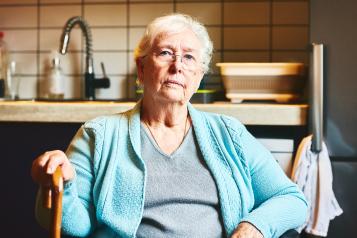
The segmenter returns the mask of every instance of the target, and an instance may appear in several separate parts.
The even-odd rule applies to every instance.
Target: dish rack
[[[226,93],[226,97],[234,103],[239,103],[245,100],[273,100],[283,104],[299,98],[301,94],[305,81],[306,70],[303,63],[217,63],[216,65],[219,67]]]

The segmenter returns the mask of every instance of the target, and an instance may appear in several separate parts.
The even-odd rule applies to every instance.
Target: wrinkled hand
[[[247,222],[243,222],[241,223],[240,223],[232,235],[231,238],[263,238],[263,236],[257,228],[251,224]]]
[[[50,174],[51,176],[59,165],[61,167],[63,180],[65,182],[73,179],[75,174],[73,166],[70,163],[65,153],[59,150],[54,150],[52,151],[48,151],[38,157],[33,161],[32,166],[31,173],[33,180],[43,187],[49,187],[51,181]]]

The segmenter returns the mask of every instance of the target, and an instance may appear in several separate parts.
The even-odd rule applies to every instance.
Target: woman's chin
[[[168,92],[166,91],[163,95],[162,93],[162,98],[166,100],[165,101],[174,103],[179,102],[184,102],[186,101],[182,91],[180,92],[174,91]]]

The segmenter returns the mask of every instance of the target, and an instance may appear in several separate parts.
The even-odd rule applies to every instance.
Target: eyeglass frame
[[[193,71],[197,69],[200,64],[204,65],[203,64],[203,63],[196,60],[196,58],[198,58],[198,56],[196,57],[195,55],[187,54],[194,58],[194,62],[193,66],[191,66],[185,62],[184,58],[187,53],[183,54],[185,55],[171,53],[169,49],[164,49],[163,51],[161,48],[159,53],[158,53],[154,51],[151,52],[156,59],[162,62],[171,63],[175,62],[177,60],[177,56],[178,57],[182,58],[180,62],[184,65],[184,69],[190,70]],[[170,60],[169,58],[165,59],[159,59],[160,55],[164,52],[167,52],[170,56]],[[142,57],[144,58],[148,55],[146,55]]]

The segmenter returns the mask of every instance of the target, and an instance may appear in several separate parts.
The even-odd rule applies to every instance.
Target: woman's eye
[[[159,55],[162,56],[171,56],[172,55],[171,52],[167,51],[168,50],[164,50],[160,52]]]
[[[193,61],[195,60],[195,57],[194,56],[189,54],[185,54],[184,57],[186,60]]]

